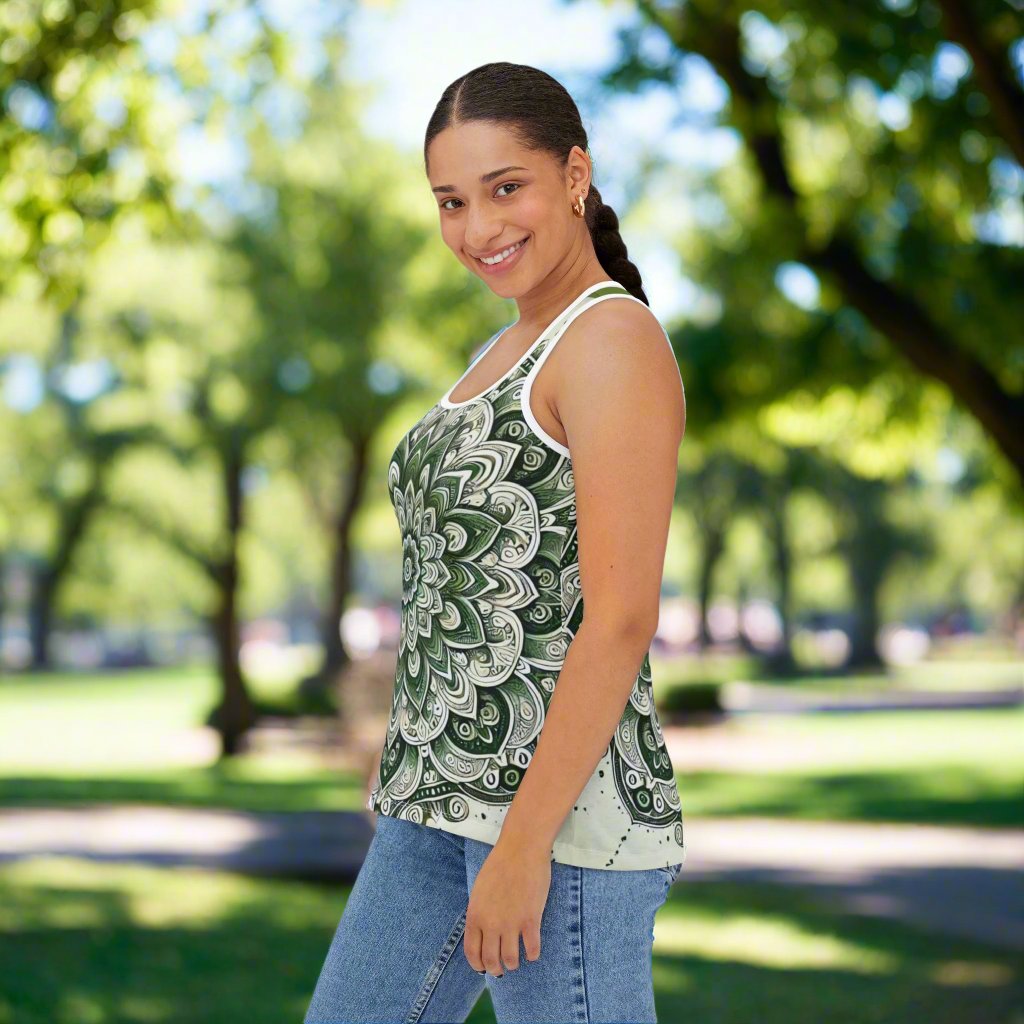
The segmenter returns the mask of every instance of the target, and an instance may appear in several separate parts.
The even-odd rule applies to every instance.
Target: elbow
[[[589,626],[588,632],[600,636],[603,640],[613,642],[618,646],[632,647],[644,653],[651,645],[657,632],[658,622],[657,610],[652,614],[648,612],[622,610],[615,613],[602,614],[591,617],[585,611],[582,626]]]

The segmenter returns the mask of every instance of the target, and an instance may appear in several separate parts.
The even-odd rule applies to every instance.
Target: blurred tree
[[[195,118],[214,131],[230,124],[234,110],[259,110],[262,91],[277,89],[279,74],[294,90],[303,88],[290,45],[261,5],[234,5],[203,11],[195,33],[184,32],[175,12],[147,3],[102,2],[81,6],[39,1],[0,6],[0,89],[9,117],[0,122],[0,223],[7,229],[0,234],[0,278],[13,292],[43,296],[62,314],[61,340],[48,355],[53,377],[76,369],[74,342],[87,267],[121,224],[151,234],[198,238],[210,228],[182,198],[190,197],[171,162],[181,129]],[[220,458],[226,527],[224,543],[208,548],[164,520],[148,523],[203,569],[217,588],[218,602],[211,618],[217,639],[224,694],[213,716],[229,753],[255,716],[238,665],[238,544],[243,525],[243,474],[251,446],[273,424],[273,406],[256,401],[240,416],[238,397],[242,377],[256,397],[271,384],[262,365],[245,374],[216,352],[191,380],[191,411],[205,431],[199,438],[164,438],[166,446],[185,462],[214,450]],[[72,458],[77,463],[76,486],[67,492],[68,471],[57,473],[39,489],[57,512],[52,555],[42,560],[33,602],[32,631],[36,666],[46,662],[46,637],[57,589],[103,496],[106,475],[118,450],[152,442],[154,423],[135,423],[135,432],[101,431],[81,406],[50,389],[49,396],[63,412],[71,447],[61,453],[65,466]],[[141,39],[159,20],[173,57],[147,49]],[[321,20],[325,38],[338,28],[346,8],[326,5]],[[224,62],[250,69],[243,100]],[[220,18],[244,31],[222,32]]]
[[[309,93],[309,112],[301,137],[285,145],[269,137],[265,125],[256,125],[249,143],[255,162],[250,178],[264,199],[258,211],[240,221],[228,244],[241,256],[241,279],[256,301],[261,325],[249,357],[267,360],[275,392],[263,396],[289,440],[289,461],[332,548],[321,628],[324,656],[319,669],[302,683],[308,696],[334,685],[349,660],[339,627],[352,585],[354,523],[363,503],[375,442],[394,407],[409,392],[405,376],[381,356],[381,339],[398,311],[409,305],[408,268],[418,260],[427,235],[424,225],[408,214],[394,192],[389,203],[379,185],[402,161],[396,152],[360,134],[354,94],[327,72]]]
[[[758,472],[749,462],[736,456],[723,446],[707,451],[696,471],[681,474],[677,482],[677,494],[683,497],[683,504],[691,513],[697,526],[699,541],[697,591],[699,610],[699,644],[702,650],[710,646],[709,610],[713,593],[715,569],[725,550],[727,534],[734,516],[742,509],[742,491],[750,486],[750,477]]]
[[[828,470],[822,489],[837,515],[838,525],[837,550],[842,554],[850,575],[853,599],[853,621],[850,652],[845,667],[853,670],[878,669],[885,664],[877,646],[881,627],[880,599],[886,576],[899,557],[923,558],[934,551],[928,537],[914,530],[901,527],[888,513],[888,504],[895,492],[891,482],[857,475],[834,463]]]
[[[288,72],[292,47],[263,4],[236,3],[212,4],[191,11],[157,0],[91,0],[87,3],[23,0],[0,4],[0,95],[5,113],[0,126],[0,293],[27,289],[44,295],[62,309],[73,305],[90,257],[99,250],[120,216],[143,216],[154,233],[187,230],[190,218],[181,201],[183,181],[176,158],[181,132],[199,122],[215,132],[228,118],[232,102],[218,86],[226,85],[225,63],[248,68],[246,104],[254,104]],[[324,5],[323,31],[335,30],[349,5]]]
[[[173,504],[149,478],[138,477],[114,490],[108,504],[115,513],[133,521],[194,565],[213,589],[212,605],[205,614],[215,643],[221,695],[208,720],[220,733],[224,757],[238,752],[243,735],[256,722],[257,714],[239,663],[240,630],[239,599],[242,571],[240,549],[246,524],[246,474],[254,462],[260,444],[276,424],[274,367],[247,344],[258,328],[244,289],[232,286],[232,269],[224,266],[226,256],[215,243],[144,244],[136,242],[136,268],[127,283],[131,290],[109,321],[105,332],[123,378],[121,415],[147,432],[153,448],[169,454],[185,472],[189,493],[176,495]],[[201,478],[209,484],[211,494],[198,487]]]
[[[637,90],[655,82],[668,83],[683,102],[698,63],[708,62],[729,90],[722,118],[745,144],[740,159],[692,188],[691,202],[704,204],[705,241],[689,246],[696,278],[719,299],[724,315],[712,331],[715,347],[691,361],[692,398],[725,411],[758,406],[811,388],[820,394],[838,382],[853,386],[914,371],[948,389],[981,423],[1021,480],[1024,474],[1024,338],[1020,331],[1024,249],[1020,244],[1024,176],[1020,164],[1024,126],[1020,61],[1022,28],[1019,10],[1005,0],[969,4],[951,0],[894,0],[854,6],[774,0],[741,4],[711,0],[670,3],[638,2],[645,24],[623,36],[623,57],[602,81],[610,90]],[[814,279],[818,297],[797,306],[786,278],[801,273]],[[910,421],[916,409],[895,407],[892,416]],[[651,26],[671,45],[652,46]],[[659,161],[673,175],[670,156]]]
[[[75,350],[80,327],[78,302],[61,314],[57,344],[49,349],[44,364],[45,395],[33,414],[49,421],[48,430],[59,442],[34,451],[31,470],[36,479],[36,497],[47,505],[53,524],[47,552],[36,556],[29,616],[32,670],[50,667],[49,638],[55,604],[60,589],[72,570],[75,555],[95,515],[103,508],[106,498],[106,477],[121,452],[150,438],[148,431],[137,432],[104,427],[101,409],[108,390],[116,387],[116,377],[111,377],[95,388],[76,390],[72,379],[75,369],[87,368],[91,364]]]
[[[9,445],[0,478],[0,494],[11,513],[5,530],[0,531],[0,550],[17,552],[32,586],[27,609],[30,656],[27,667],[41,671],[51,665],[49,642],[54,613],[62,589],[73,572],[77,552],[94,519],[104,506],[106,478],[121,452],[152,438],[146,431],[125,430],[105,417],[110,395],[117,391],[119,380],[108,357],[81,339],[81,291],[72,306],[58,313],[51,305],[7,300],[4,339],[21,350],[18,357],[0,361],[0,370],[18,367],[20,384],[13,380],[10,395],[15,408],[3,405],[9,425],[3,439]]]

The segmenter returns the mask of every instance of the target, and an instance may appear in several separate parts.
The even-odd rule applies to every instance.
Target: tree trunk
[[[43,671],[50,667],[48,644],[51,626],[53,599],[56,587],[56,582],[51,565],[46,564],[38,572],[35,577],[29,612],[29,625],[31,652],[31,671]]]
[[[94,513],[102,504],[105,469],[104,462],[95,462],[92,468],[92,479],[87,490],[71,502],[59,508],[57,548],[49,562],[38,572],[30,605],[30,639],[32,654],[32,669],[38,671],[50,667],[48,644],[52,624],[53,610],[58,591],[72,564],[74,555],[85,533]]]
[[[746,654],[753,654],[756,649],[747,632],[744,621],[744,611],[748,598],[748,586],[744,580],[740,580],[737,590],[737,641],[740,651]]]
[[[872,670],[884,667],[884,661],[879,652],[877,641],[880,624],[879,597],[883,576],[876,570],[882,567],[866,559],[850,563],[854,590],[854,623],[851,633],[851,652],[847,665],[848,669],[867,669]]]
[[[778,591],[777,607],[781,622],[782,635],[779,648],[768,659],[772,672],[782,675],[795,673],[797,667],[792,651],[792,582],[793,560],[786,529],[784,497],[781,505],[774,504],[766,509],[766,518]]]
[[[226,563],[223,567],[225,577],[224,584],[218,597],[218,606],[211,618],[211,625],[216,643],[218,671],[222,689],[220,702],[213,712],[210,722],[219,733],[221,740],[221,757],[229,757],[239,752],[242,738],[257,719],[256,710],[244,682],[239,657],[239,626],[236,609],[235,569]]]
[[[343,643],[340,628],[341,620],[351,587],[353,555],[352,535],[353,523],[363,500],[369,469],[369,438],[359,437],[353,443],[351,451],[351,464],[348,475],[349,484],[346,496],[333,525],[334,546],[331,570],[329,599],[321,626],[324,655],[321,665],[315,674],[304,680],[300,689],[307,696],[327,691],[339,678],[351,659]]]
[[[908,289],[901,289],[898,282],[875,275],[866,262],[848,228],[839,223],[823,246],[807,241],[815,235],[805,216],[808,205],[791,178],[790,158],[783,141],[785,111],[768,78],[754,73],[745,59],[739,6],[685,4],[685,18],[677,11],[641,0],[639,6],[649,21],[661,28],[684,57],[696,52],[704,57],[728,86],[732,122],[742,136],[766,190],[764,201],[775,200],[785,217],[789,238],[778,247],[796,246],[792,256],[832,279],[846,304],[859,311],[919,373],[943,383],[983,427],[1024,481],[1024,431],[1019,430],[1024,413],[1024,396],[1012,390],[981,356],[970,350]],[[992,122],[1006,133],[1008,147],[1015,152],[1024,139],[1024,130],[1018,113],[1010,118],[1008,100],[1020,101],[1009,62],[1000,55],[998,69],[980,49],[973,20],[954,16],[966,6],[941,0],[948,30],[982,65],[976,68],[980,84],[994,108]]]
[[[234,437],[224,463],[223,476],[226,504],[228,549],[224,558],[216,567],[214,574],[218,588],[218,605],[210,620],[217,649],[218,668],[222,690],[220,702],[213,712],[210,721],[221,736],[221,757],[230,757],[239,751],[241,739],[256,720],[257,713],[244,681],[239,658],[240,632],[237,610],[239,578],[238,548],[243,522],[243,498],[241,480],[244,463],[244,443]]]
[[[707,527],[701,532],[703,540],[699,570],[699,602],[700,624],[699,646],[701,651],[705,651],[710,645],[712,641],[708,623],[708,617],[712,595],[712,588],[714,572],[720,557],[724,550],[724,532],[713,527]]]

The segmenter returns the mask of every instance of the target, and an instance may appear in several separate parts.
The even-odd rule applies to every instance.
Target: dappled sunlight
[[[796,888],[777,889],[767,884],[735,884],[702,879],[676,885],[656,920],[653,968],[660,1020],[754,1021],[787,1024],[796,1021],[841,1020],[850,1022],[941,1020],[946,1024],[1006,1020],[1020,981],[1017,955],[989,945],[935,934],[900,922],[847,913]]]
[[[1010,964],[978,961],[949,961],[936,964],[929,974],[932,980],[941,985],[958,986],[982,986],[1001,987],[1011,984],[1014,980],[1014,972]]]
[[[77,858],[45,856],[5,865],[0,873],[0,889],[5,890],[5,910],[0,930],[14,933],[28,928],[69,929],[104,927],[116,920],[130,922],[133,927],[152,929],[180,928],[204,929],[265,897],[267,882],[228,873],[177,867],[159,868],[130,864],[105,864]]]
[[[682,955],[781,969],[839,969],[876,974],[894,973],[900,966],[898,957],[813,928],[796,920],[737,914],[720,915],[669,904],[659,912],[655,925],[655,953]]]
[[[344,907],[347,889],[191,869],[90,862],[72,858],[46,857],[0,866],[0,944],[3,948],[0,1020],[28,1020],[59,1024],[125,1021],[185,1021],[219,1024],[227,1019],[248,1021],[299,1020],[322,960],[324,949]]]

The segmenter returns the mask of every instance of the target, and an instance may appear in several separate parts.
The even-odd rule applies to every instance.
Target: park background
[[[1024,742],[1024,24],[1021,0],[574,2],[524,0],[521,4],[6,0],[0,17],[0,1024],[257,1024],[301,1019],[373,826],[363,807],[367,774],[381,745],[395,662],[401,550],[384,474],[394,444],[515,310],[469,276],[443,245],[422,165],[422,138],[432,106],[452,79],[493,59],[538,65],[564,83],[581,106],[601,195],[614,208],[654,310],[669,331],[686,387],[688,413],[653,665],[655,695],[682,792],[688,858],[656,925],[654,977],[662,1021],[994,1024],[1024,1021]],[[470,1020],[494,1020],[486,993]]]

